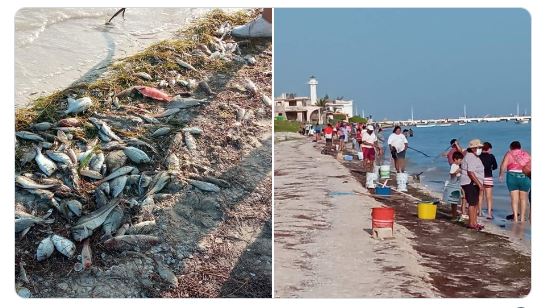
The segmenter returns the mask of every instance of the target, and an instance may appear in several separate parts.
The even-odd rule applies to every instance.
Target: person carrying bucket
[[[376,148],[380,150],[378,146],[378,140],[374,132],[374,129],[372,125],[367,125],[366,131],[362,133],[361,138],[362,136],[362,146],[361,144],[363,155],[364,168],[366,172],[373,172],[374,162],[375,160]]]
[[[484,167],[482,162],[479,157],[482,151],[483,145],[479,139],[474,139],[469,142],[467,153],[464,157],[461,166],[462,171],[461,180],[461,186],[464,191],[465,196],[468,206],[469,223],[466,227],[479,231],[483,229],[483,225],[478,224],[477,219],[478,214],[477,210],[479,201],[479,197],[484,189],[483,185],[484,177]]]

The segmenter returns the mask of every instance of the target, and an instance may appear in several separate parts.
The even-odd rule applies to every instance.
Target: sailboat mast
[[[413,124],[414,120],[414,115],[413,106],[411,106],[411,121]]]
[[[466,103],[464,106],[464,118],[466,119],[467,118],[466,107]]]
[[[517,103],[517,116],[519,116],[519,103]]]

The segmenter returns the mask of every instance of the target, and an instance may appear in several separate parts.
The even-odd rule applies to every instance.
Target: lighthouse
[[[314,76],[311,76],[309,81],[308,83],[310,87],[310,100],[312,105],[316,105],[317,101],[317,94],[316,90],[318,83]]]

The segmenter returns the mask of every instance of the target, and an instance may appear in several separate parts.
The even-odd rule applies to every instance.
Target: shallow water
[[[413,127],[414,137],[408,138],[409,146],[426,154],[430,157],[409,149],[406,155],[408,173],[413,174],[423,172],[420,177],[422,183],[429,189],[436,192],[442,192],[444,184],[449,176],[449,166],[446,158],[442,156],[443,151],[448,150],[450,139],[457,138],[462,146],[467,145],[471,139],[479,138],[482,142],[489,141],[493,146],[493,153],[497,160],[499,167],[510,143],[516,140],[520,142],[526,151],[531,152],[531,124],[516,124],[512,122],[495,122],[493,123],[470,123],[464,126],[454,125],[446,127],[433,127],[423,128]],[[493,171],[494,180],[493,199],[493,214],[495,218],[493,222],[497,225],[508,229],[512,228],[512,222],[504,220],[506,216],[512,213],[509,193],[505,182],[499,182],[498,169]],[[525,223],[525,237],[530,238],[531,231],[530,224]],[[392,131],[388,128],[385,133],[386,139]],[[482,208],[485,212],[488,206],[484,204]]]
[[[116,59],[130,55],[156,42],[170,37],[190,21],[208,11],[210,9],[186,8],[128,8],[125,13],[125,20],[119,14],[109,26],[104,23],[120,8],[25,8],[18,11],[15,16],[15,107],[27,105],[32,98],[66,87],[75,82],[94,79],[102,73],[107,65]]]

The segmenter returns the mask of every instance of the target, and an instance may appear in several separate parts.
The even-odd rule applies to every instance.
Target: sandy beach
[[[387,198],[375,196],[362,186],[366,179],[359,161],[339,161],[333,156],[320,154],[324,141],[317,144],[299,134],[277,133],[275,151],[275,297],[522,297],[530,292],[530,248],[521,236],[508,236],[512,233],[487,224],[483,232],[470,231],[463,226],[450,221],[447,207],[439,207],[437,218],[431,221],[418,220],[416,213],[417,200],[430,200],[435,199],[418,185],[411,185],[408,196],[397,194]],[[371,208],[382,205],[393,207],[395,211],[394,239],[375,240],[371,236]]]

